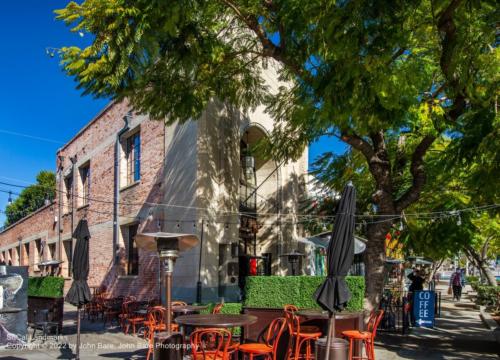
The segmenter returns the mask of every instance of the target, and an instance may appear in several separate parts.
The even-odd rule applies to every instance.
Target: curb
[[[497,322],[492,318],[490,314],[485,311],[485,307],[484,306],[480,306],[480,317],[482,321],[486,326],[486,327],[492,331],[492,334],[498,344],[500,344],[500,326],[498,326]]]
[[[497,322],[493,319],[489,313],[485,311],[485,306],[481,306],[479,307],[480,313],[480,317],[481,319],[488,329],[493,330],[495,330],[498,326]]]

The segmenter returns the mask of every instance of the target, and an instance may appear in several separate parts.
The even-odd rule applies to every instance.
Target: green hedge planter
[[[63,297],[64,282],[64,278],[58,277],[47,276],[45,277],[29,277],[28,286],[28,296],[38,297],[57,298]]]
[[[313,297],[313,294],[325,278],[320,276],[251,276],[246,278],[246,296],[244,306],[248,307],[267,308],[282,308],[287,304],[294,304],[300,308],[320,308]],[[358,276],[347,276],[346,281],[351,292],[352,297],[347,306],[346,311],[359,311],[363,309],[363,302],[365,291],[365,278]]]

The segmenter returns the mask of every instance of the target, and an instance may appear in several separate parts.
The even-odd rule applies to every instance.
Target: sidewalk
[[[482,323],[479,316],[479,310],[474,309],[473,304],[465,293],[460,303],[453,302],[450,296],[446,294],[447,286],[441,286],[437,289],[442,292],[442,308],[441,317],[436,319],[436,325],[434,329],[420,328],[413,328],[408,335],[404,335],[393,333],[377,333],[376,348],[376,360],[419,359],[431,360],[454,359],[458,360],[473,359],[498,359],[500,352],[491,332]]]
[[[82,322],[80,357],[82,360],[103,359],[144,359],[147,352],[147,341],[137,336],[127,335],[123,334],[116,324],[104,326],[102,320],[92,322],[84,318]],[[61,338],[57,341],[49,337],[44,343],[40,340],[27,343],[27,347],[22,349],[0,349],[0,359],[5,360],[37,360],[70,359],[74,358],[75,353],[76,335],[76,307],[65,302],[65,308],[63,330]],[[31,336],[31,329],[28,336]]]

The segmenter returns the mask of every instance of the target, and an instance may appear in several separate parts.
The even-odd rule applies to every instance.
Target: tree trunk
[[[465,253],[473,263],[475,263],[479,270],[483,275],[487,282],[491,286],[497,286],[497,282],[494,274],[489,268],[487,263],[487,259],[481,257],[481,256],[475,249],[470,246],[465,246]]]
[[[378,309],[380,302],[384,284],[385,272],[385,238],[391,226],[391,222],[383,222],[369,225],[367,230],[368,243],[364,254],[365,260],[365,284],[366,288],[365,295],[365,302],[364,306],[365,310],[370,311]]]

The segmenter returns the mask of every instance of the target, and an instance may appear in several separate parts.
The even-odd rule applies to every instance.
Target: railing
[[[393,332],[398,332],[402,334],[406,334],[412,326],[411,301],[408,292],[404,292],[399,296],[394,296],[390,291],[386,291],[382,297],[380,308],[384,310],[384,315],[379,326],[380,331]],[[435,306],[434,311],[436,319],[437,318],[441,317],[441,291],[435,293]]]

